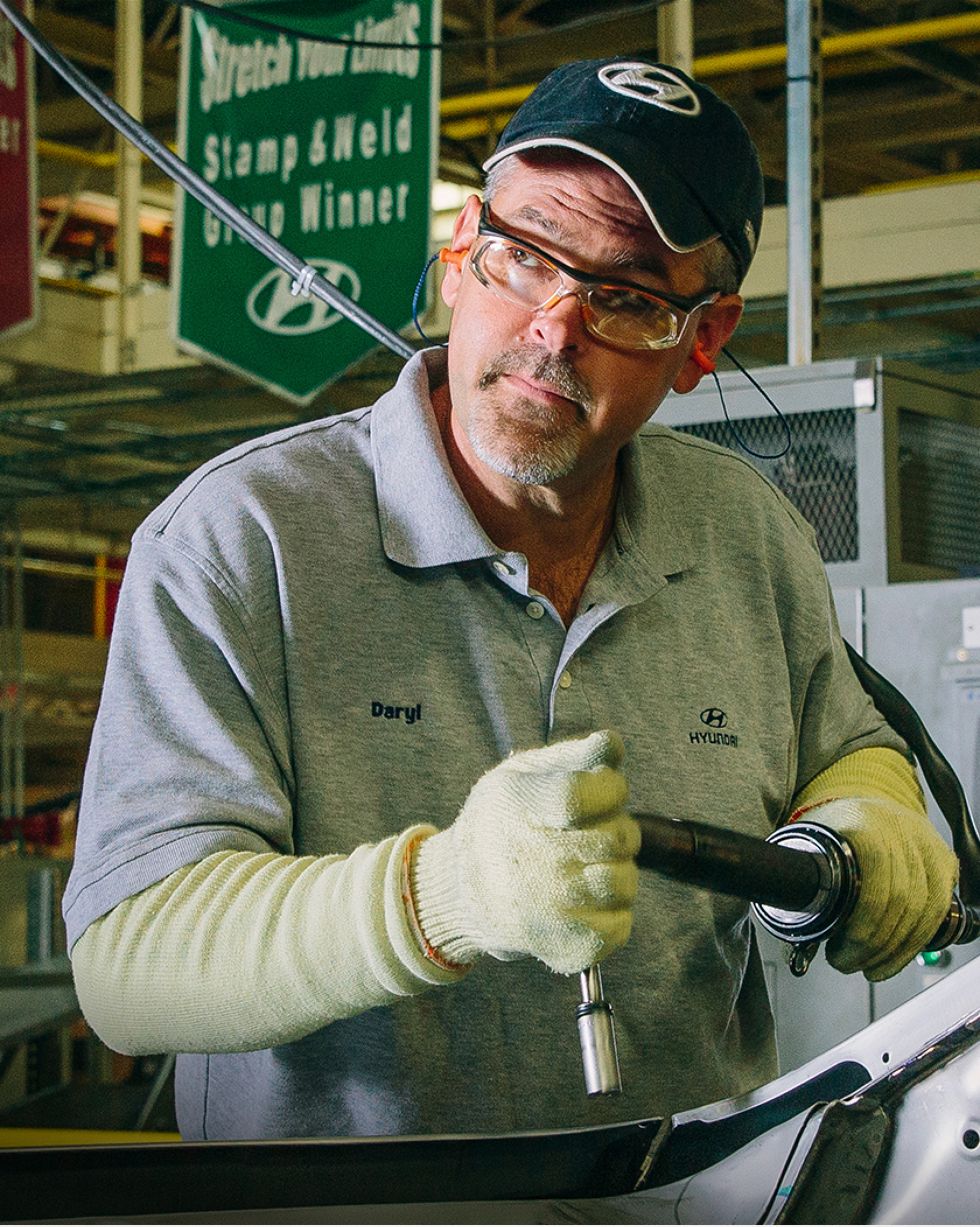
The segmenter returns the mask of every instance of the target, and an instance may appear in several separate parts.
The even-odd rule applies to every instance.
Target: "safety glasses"
[[[628,282],[615,282],[571,268],[527,241],[508,234],[492,224],[488,205],[484,202],[478,229],[478,239],[470,253],[470,266],[478,281],[508,302],[534,312],[547,310],[571,294],[579,299],[584,326],[589,333],[612,346],[628,350],[664,349],[676,345],[692,312],[719,299],[721,292],[706,290],[703,295],[687,298],[657,294]]]

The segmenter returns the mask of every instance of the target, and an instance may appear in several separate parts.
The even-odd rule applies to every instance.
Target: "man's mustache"
[[[512,348],[495,357],[481,374],[478,387],[484,391],[503,375],[517,375],[546,385],[560,395],[581,404],[588,413],[592,411],[594,399],[590,386],[578,375],[568,358],[544,351],[539,346],[527,345]]]

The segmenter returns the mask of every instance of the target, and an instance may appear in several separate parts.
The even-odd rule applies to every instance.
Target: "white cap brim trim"
[[[559,146],[574,150],[600,161],[614,171],[630,188],[639,201],[659,236],[670,249],[681,254],[693,252],[720,238],[720,233],[715,233],[702,241],[690,246],[680,246],[668,237],[635,180],[613,159],[606,154],[582,142],[563,137],[542,137],[529,139],[509,146],[504,150],[493,154],[484,163],[482,168],[485,172],[510,155],[529,149]]]

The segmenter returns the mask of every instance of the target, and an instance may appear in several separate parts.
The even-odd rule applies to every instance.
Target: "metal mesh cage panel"
[[[980,574],[980,427],[903,409],[899,410],[899,483],[902,561],[947,569],[964,574]]]
[[[771,460],[745,456],[785,494],[814,528],[824,563],[851,561],[858,559],[858,535],[856,481],[855,410],[849,407],[793,415],[788,419],[792,432],[792,446],[786,456]],[[769,415],[759,418],[739,419],[733,427],[752,450],[768,453],[779,451],[785,445],[785,431],[777,418]],[[680,425],[675,428],[735,450],[740,448],[732,427],[726,420],[707,423]]]

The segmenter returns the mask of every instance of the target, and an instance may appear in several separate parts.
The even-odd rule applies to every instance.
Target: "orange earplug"
[[[454,251],[447,247],[443,247],[439,252],[439,259],[441,263],[454,265],[457,269],[461,269],[468,249],[460,251]]]
[[[716,365],[712,359],[706,354],[700,342],[696,341],[693,347],[690,355],[692,359],[704,373],[709,374],[713,373],[716,369]]]

